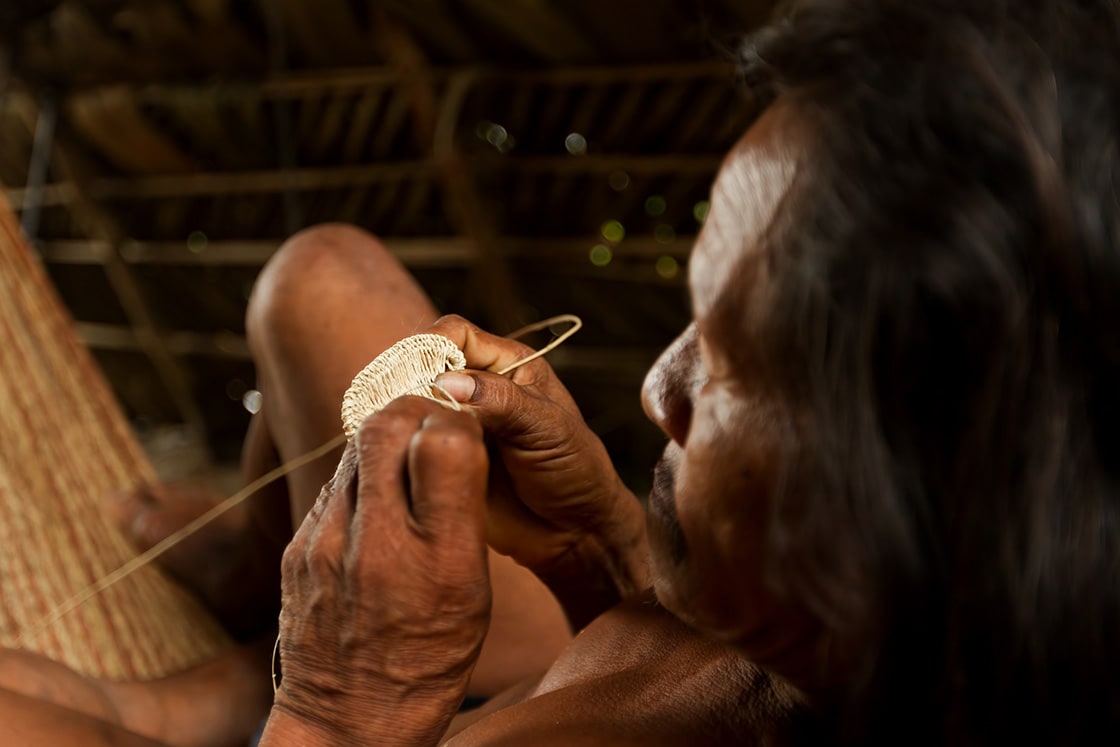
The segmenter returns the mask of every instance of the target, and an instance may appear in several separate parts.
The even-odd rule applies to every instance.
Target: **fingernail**
[[[436,378],[436,383],[450,394],[456,401],[464,403],[469,402],[475,391],[476,383],[474,378],[468,375],[457,373],[445,373]]]

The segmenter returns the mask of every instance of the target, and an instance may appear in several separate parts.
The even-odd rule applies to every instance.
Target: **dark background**
[[[646,368],[689,319],[685,283],[688,250],[702,222],[710,184],[721,159],[753,118],[753,104],[736,80],[733,53],[739,38],[768,14],[770,2],[590,0],[6,0],[0,7],[0,183],[141,439],[158,460],[164,452],[198,469],[234,463],[249,414],[241,402],[255,381],[244,343],[243,310],[255,276],[272,251],[294,230],[323,221],[351,221],[381,236],[415,274],[442,311],[460,313],[497,333],[558,313],[578,313],[586,327],[549,357],[633,488],[643,492],[664,439],[642,416],[637,394]]]

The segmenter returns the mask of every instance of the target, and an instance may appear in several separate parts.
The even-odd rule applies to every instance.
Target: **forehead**
[[[713,185],[709,214],[690,259],[690,285],[695,315],[699,320],[721,296],[736,264],[743,258],[756,250],[796,172],[801,148],[794,145],[800,140],[794,137],[794,123],[787,106],[775,105],[765,111],[727,156]]]

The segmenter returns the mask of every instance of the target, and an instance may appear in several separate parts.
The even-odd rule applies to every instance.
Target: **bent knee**
[[[360,228],[340,223],[330,223],[307,228],[295,234],[282,244],[264,266],[254,285],[247,308],[246,328],[250,344],[274,333],[284,335],[304,327],[314,328],[322,323],[324,316],[332,314],[332,307],[346,307],[355,296],[367,296],[376,292],[379,277],[404,275],[404,269],[377,238]]]

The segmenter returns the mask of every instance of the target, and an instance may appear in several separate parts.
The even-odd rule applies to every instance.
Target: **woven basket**
[[[33,629],[62,603],[137,554],[108,519],[100,504],[112,493],[155,479],[152,469],[87,350],[78,342],[70,320],[44,273],[21,238],[20,229],[7,203],[0,197],[0,626],[0,645],[12,646],[23,632]],[[231,643],[206,611],[154,567],[145,567],[72,611],[46,629],[23,641],[23,646],[83,673],[113,679],[147,679],[178,671],[215,655]]]

